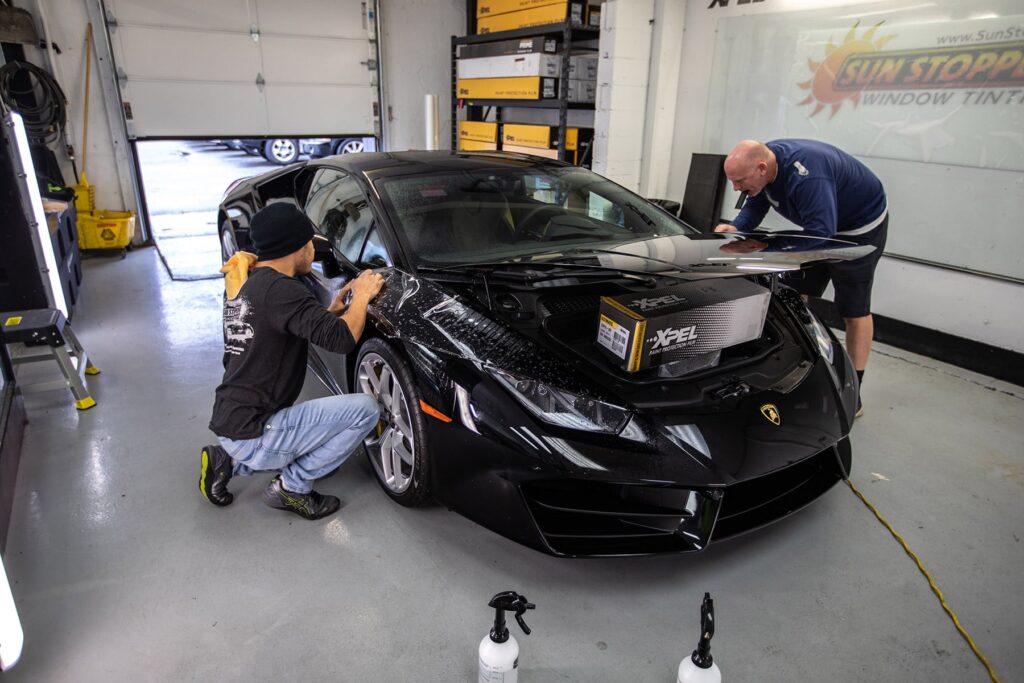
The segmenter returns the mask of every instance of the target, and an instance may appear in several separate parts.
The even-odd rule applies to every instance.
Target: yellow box
[[[540,6],[535,8],[510,12],[484,17],[477,20],[477,34],[484,34],[516,29],[564,22],[569,21],[576,24],[582,24],[585,5],[581,3],[571,2],[563,2],[556,4]]]
[[[458,142],[459,151],[496,151],[498,146],[496,141],[490,142],[484,142],[467,139],[460,139]]]
[[[503,146],[509,144],[541,149],[545,149],[557,147],[557,128],[543,125],[515,124],[507,123],[502,126],[502,140]],[[568,128],[566,132],[566,150],[577,150],[578,142],[578,128]]]
[[[457,96],[461,99],[519,99],[524,100],[551,99],[557,97],[557,79],[537,76],[525,76],[521,77],[468,79],[458,79],[457,84]]]
[[[502,151],[518,153],[558,160],[558,149],[542,149],[523,146],[502,144]],[[567,150],[567,161],[573,164],[577,164],[577,152]]]
[[[87,212],[79,212],[77,222],[79,246],[83,249],[123,249],[129,244],[134,236],[135,228],[135,214],[131,212],[107,211],[98,210]]]
[[[476,7],[476,17],[478,18],[535,8],[537,7],[555,4],[565,4],[566,0],[478,0]]]
[[[463,121],[459,121],[458,128],[460,141],[472,141],[490,143],[495,143],[498,139],[498,124],[491,122]]]

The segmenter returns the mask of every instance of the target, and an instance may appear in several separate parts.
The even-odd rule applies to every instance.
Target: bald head
[[[735,190],[739,192],[745,192],[750,196],[755,196],[768,184],[773,181],[777,172],[777,164],[773,152],[764,144],[755,140],[743,140],[734,146],[723,165],[727,177],[732,183]]]

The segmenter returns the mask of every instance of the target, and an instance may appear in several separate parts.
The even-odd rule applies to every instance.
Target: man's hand
[[[368,304],[380,291],[384,284],[384,278],[371,270],[365,270],[343,287],[335,298],[335,302],[340,301],[344,294],[351,290],[352,296],[349,304],[340,316],[342,321],[348,326],[354,340],[358,341],[364,331]]]
[[[352,289],[352,280],[343,286],[335,295],[328,309],[329,312],[335,315],[341,315],[347,310],[348,304],[345,300],[346,297]]]
[[[368,269],[363,271],[353,280],[345,286],[350,288],[353,294],[352,298],[353,302],[359,300],[368,304],[380,291],[384,284],[384,278],[379,274]],[[343,286],[342,291],[346,291]]]
[[[733,232],[737,232],[737,229],[734,225],[723,223],[717,225],[714,229],[714,233]]]
[[[727,253],[740,254],[750,253],[763,250],[768,246],[767,243],[754,239],[747,238],[735,241],[730,241],[724,244],[720,247],[720,251]]]

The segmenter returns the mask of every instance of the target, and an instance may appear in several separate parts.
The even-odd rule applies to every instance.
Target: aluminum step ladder
[[[60,311],[52,308],[1,313],[3,343],[24,347],[12,350],[11,359],[14,365],[55,360],[65,378],[60,380],[33,382],[26,385],[16,378],[23,394],[67,388],[72,392],[77,410],[85,410],[97,405],[86,386],[85,375],[97,375],[100,371],[91,362],[69,323]]]

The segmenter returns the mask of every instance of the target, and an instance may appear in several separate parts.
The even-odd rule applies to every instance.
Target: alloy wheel
[[[338,154],[360,153],[364,151],[365,146],[362,140],[348,140],[338,147]]]
[[[228,259],[238,251],[238,247],[234,232],[226,225],[222,227],[221,234],[222,260],[226,262]]]
[[[295,161],[298,157],[298,151],[294,140],[288,139],[273,139],[269,146],[269,160],[279,164],[287,164]]]
[[[407,396],[393,370],[384,358],[375,353],[368,353],[363,358],[358,369],[358,383],[361,391],[374,397],[380,406],[381,418],[366,442],[373,465],[380,479],[390,491],[396,494],[404,493],[413,481],[415,466],[415,439]]]

